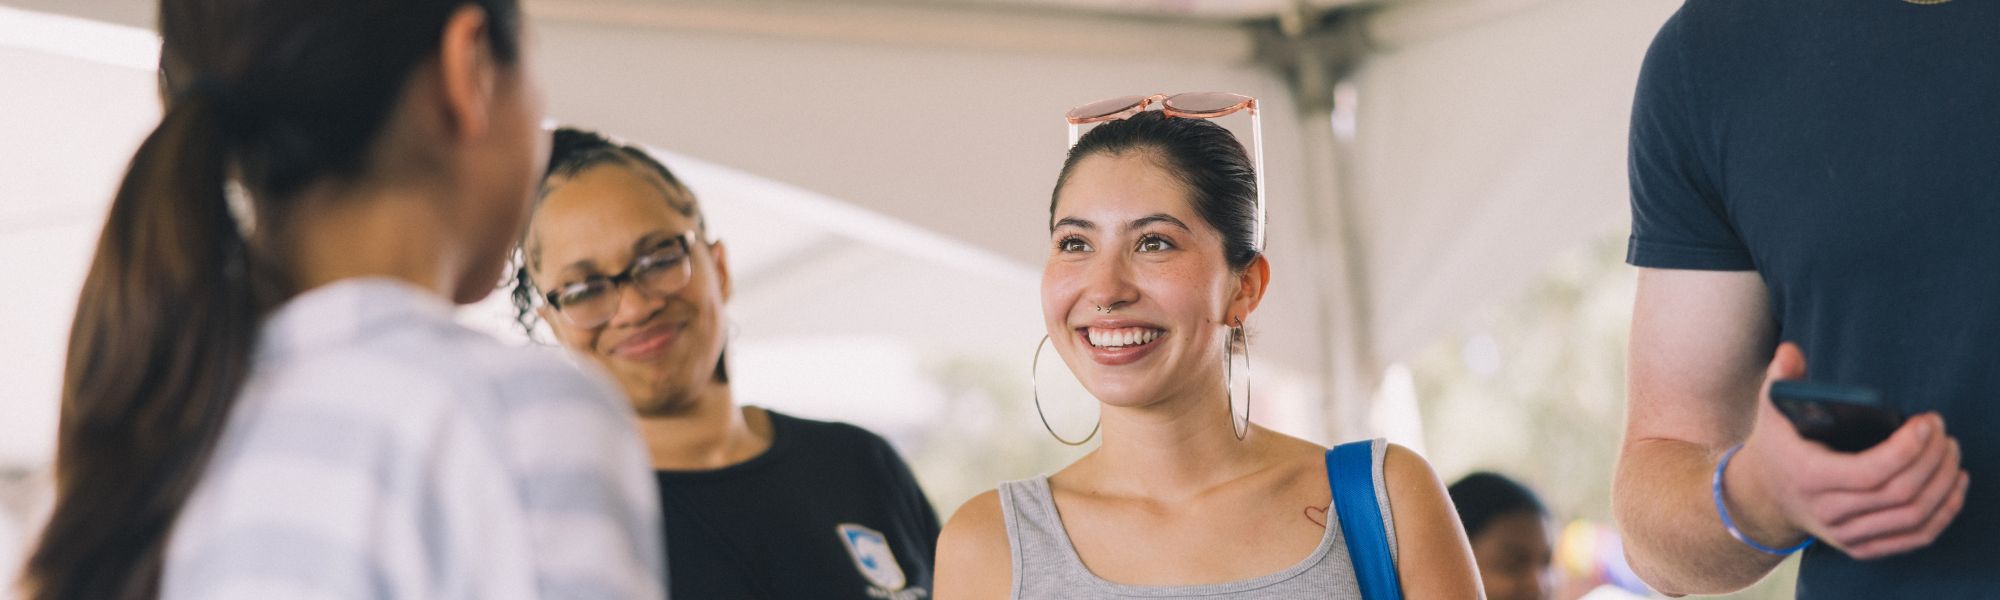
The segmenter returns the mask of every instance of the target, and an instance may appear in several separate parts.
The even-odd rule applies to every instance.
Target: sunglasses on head
[[[1265,182],[1261,140],[1261,122],[1255,98],[1230,92],[1186,92],[1171,95],[1160,94],[1120,96],[1084,104],[1071,109],[1066,113],[1069,145],[1073,148],[1078,142],[1082,125],[1125,119],[1144,111],[1157,102],[1164,116],[1180,118],[1213,119],[1247,110],[1252,122],[1253,167],[1257,194],[1254,245],[1261,252],[1265,245]]]

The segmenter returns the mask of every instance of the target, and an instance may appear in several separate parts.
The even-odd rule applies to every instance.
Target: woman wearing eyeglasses
[[[1189,597],[1205,598],[1476,598],[1480,592],[1474,561],[1444,489],[1421,456],[1378,440],[1329,449],[1240,421],[1229,388],[1247,374],[1227,366],[1231,355],[1249,351],[1242,331],[1271,282],[1271,266],[1262,252],[1261,205],[1253,159],[1226,129],[1207,120],[1254,106],[1254,100],[1233,94],[1203,93],[1115,99],[1078,108],[1069,114],[1072,126],[1103,121],[1074,144],[1055,185],[1041,294],[1049,345],[1100,403],[1101,446],[1053,475],[1006,483],[965,503],[945,527],[938,560],[939,599]],[[1144,110],[1162,99],[1163,110]]]
[[[675,598],[928,599],[938,520],[907,466],[882,438],[852,425],[807,420],[735,403],[724,358],[724,308],[731,291],[726,247],[709,239],[696,197],[666,168],[640,148],[614,143],[596,134],[567,128],[557,131],[542,194],[522,246],[524,265],[517,277],[513,298],[526,326],[531,314],[546,322],[561,344],[585,355],[611,373],[636,410],[660,488],[666,525],[671,592]]]

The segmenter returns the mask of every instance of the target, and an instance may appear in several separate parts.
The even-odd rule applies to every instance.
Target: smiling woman
[[[938,519],[907,466],[882,437],[850,425],[801,419],[757,407],[736,405],[725,364],[724,308],[732,290],[726,245],[710,239],[697,199],[670,170],[638,147],[618,144],[596,134],[567,128],[557,131],[541,198],[531,217],[512,296],[524,329],[536,318],[546,321],[559,342],[612,373],[638,415],[641,433],[649,449],[663,506],[673,596],[688,598],[869,598],[916,599],[929,597]]]
[[[1144,111],[1143,101],[1082,136],[1065,163],[1051,203],[1049,252],[1042,279],[1042,306],[1050,344],[1100,404],[1102,446],[1051,476],[1007,483],[966,503],[946,527],[939,550],[939,598],[1053,598],[1057,597],[1358,598],[1371,582],[1420,598],[1468,598],[1480,593],[1471,554],[1442,486],[1421,456],[1378,440],[1358,446],[1361,468],[1328,475],[1334,457],[1323,447],[1238,420],[1230,406],[1229,357],[1246,342],[1241,329],[1271,282],[1271,267],[1258,239],[1261,223],[1254,162],[1228,130],[1207,120],[1230,111],[1178,111],[1170,98],[1163,111]],[[1335,539],[1382,539],[1384,572],[1374,572]],[[1370,490],[1379,511],[1362,509],[1370,493],[1332,505],[1336,490]]]

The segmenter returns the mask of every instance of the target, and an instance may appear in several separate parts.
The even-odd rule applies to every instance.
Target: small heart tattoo
[[[1330,507],[1324,508],[1313,506],[1309,506],[1304,509],[1304,513],[1307,519],[1323,528],[1326,527],[1326,517]]]

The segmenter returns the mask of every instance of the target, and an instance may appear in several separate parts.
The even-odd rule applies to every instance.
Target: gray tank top
[[[1323,538],[1311,554],[1289,568],[1257,578],[1213,584],[1178,586],[1144,586],[1120,584],[1102,579],[1087,569],[1074,548],[1054,504],[1046,475],[1037,478],[1001,483],[999,493],[1012,555],[1012,599],[1034,599],[1201,598],[1207,600],[1240,599],[1288,600],[1361,599],[1360,592],[1338,519],[1329,513]],[[1392,557],[1396,557],[1396,536],[1382,474],[1386,442],[1379,438],[1372,441],[1372,478]]]

